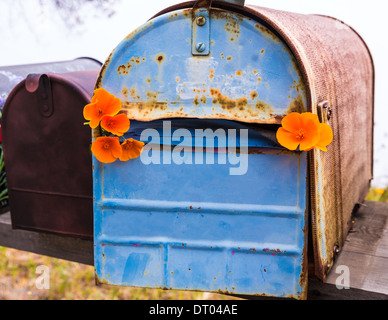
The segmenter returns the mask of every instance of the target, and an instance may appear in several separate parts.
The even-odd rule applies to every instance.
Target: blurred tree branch
[[[84,13],[86,8],[93,8],[92,12],[97,15],[101,15],[106,16],[110,18],[116,13],[114,7],[115,4],[121,2],[121,0],[53,0],[39,0],[39,3],[42,8],[49,6],[54,6],[62,20],[69,28],[73,28],[75,26],[84,24]]]

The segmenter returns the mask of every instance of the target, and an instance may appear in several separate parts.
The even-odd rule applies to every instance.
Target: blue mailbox
[[[304,51],[293,48],[286,32],[282,35],[270,26],[259,11],[223,2],[200,1],[180,4],[165,10],[134,31],[116,47],[102,68],[96,86],[107,90],[121,99],[124,111],[131,120],[131,127],[125,137],[140,140],[146,144],[141,157],[132,161],[102,164],[94,158],[94,228],[96,277],[99,283],[124,286],[206,291],[242,295],[256,295],[306,299],[308,270],[307,251],[309,205],[313,208],[314,243],[322,259],[333,259],[325,251],[327,246],[324,223],[325,203],[310,203],[310,187],[323,188],[318,176],[315,184],[311,184],[307,160],[314,161],[315,152],[309,160],[308,153],[286,150],[277,143],[275,134],[284,116],[291,112],[318,111],[311,103],[314,95],[308,72],[299,61]],[[100,132],[94,131],[94,140]]]

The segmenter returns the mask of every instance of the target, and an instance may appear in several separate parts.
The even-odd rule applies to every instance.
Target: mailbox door
[[[141,157],[132,161],[104,165],[98,162],[94,163],[95,195],[95,262],[96,274],[100,283],[127,286],[189,290],[238,294],[298,298],[305,298],[307,273],[306,240],[307,236],[306,195],[307,153],[291,152],[283,149],[257,132],[249,130],[248,140],[241,137],[246,126],[226,121],[189,120],[175,120],[144,123],[132,121],[132,133],[125,138],[136,138],[148,143]],[[198,148],[198,130],[207,129],[207,141]],[[219,137],[214,140],[213,133]]]

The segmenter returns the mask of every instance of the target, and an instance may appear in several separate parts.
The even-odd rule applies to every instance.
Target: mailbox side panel
[[[329,147],[327,153],[315,151],[311,154],[310,163],[311,191],[311,207],[316,273],[323,281],[333,265],[336,253],[342,249],[351,226],[352,213],[359,203],[365,200],[373,175],[373,125],[374,103],[374,67],[371,55],[365,43],[354,30],[343,22],[330,17],[314,15],[305,15],[280,11],[248,5],[245,9],[275,30],[287,43],[297,58],[299,67],[303,72],[307,90],[309,112],[318,113],[318,105],[326,101],[332,113],[329,123],[334,132],[334,141]]]

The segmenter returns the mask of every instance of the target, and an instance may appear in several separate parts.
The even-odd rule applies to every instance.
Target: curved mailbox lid
[[[45,63],[39,63],[27,65],[0,66],[0,109],[2,110],[6,101],[8,96],[15,86],[24,80],[30,74],[57,73],[65,73],[96,69],[101,67],[102,63],[92,58],[86,57],[81,57],[76,59],[67,61],[61,61]]]
[[[210,15],[210,54],[206,56],[197,56],[192,54],[193,22],[191,9],[177,10],[154,18],[132,33],[114,50],[102,69],[96,87],[103,87],[122,99],[125,111],[132,120],[149,121],[166,118],[226,119],[254,123],[264,123],[279,124],[285,115],[293,111],[306,112],[306,95],[301,73],[299,71],[294,57],[284,42],[268,29],[256,21],[234,12],[212,8]]]

